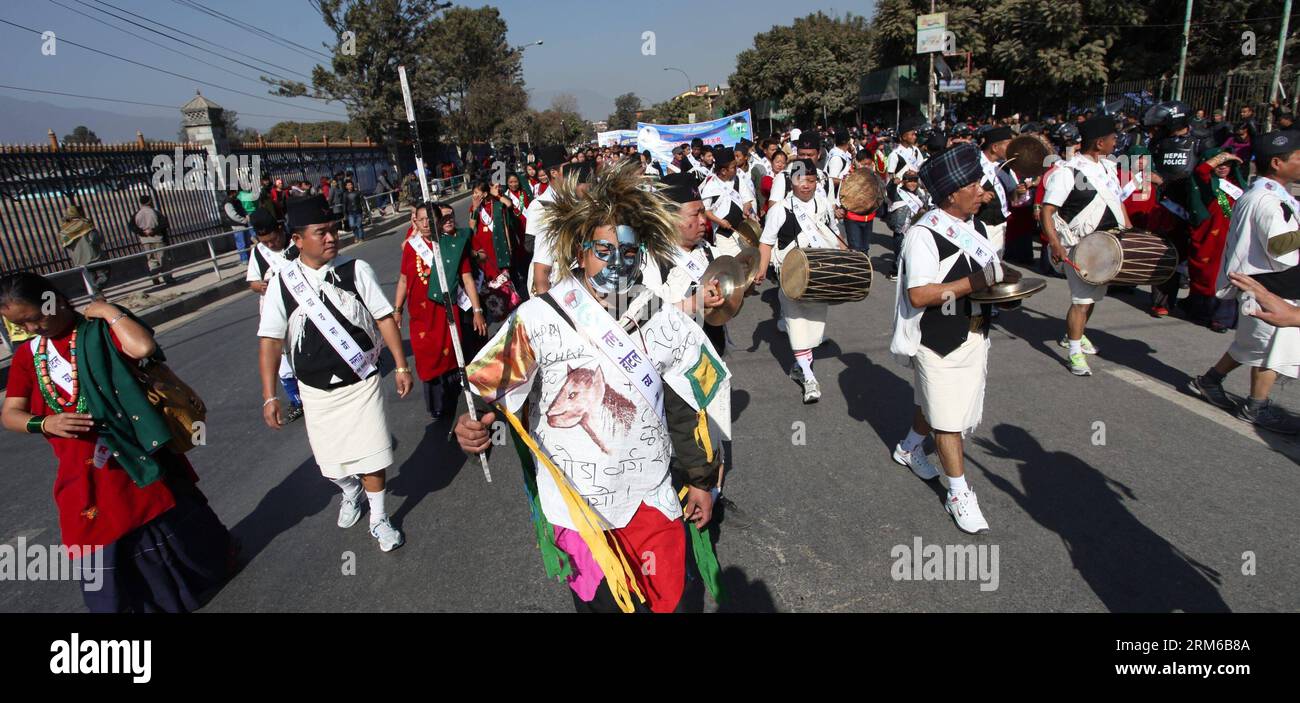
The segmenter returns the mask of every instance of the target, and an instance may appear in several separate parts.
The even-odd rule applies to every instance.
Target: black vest
[[[1064,168],[1070,172],[1072,178],[1076,179],[1076,186],[1072,187],[1066,201],[1058,209],[1061,217],[1068,223],[1080,212],[1090,204],[1094,198],[1100,197],[1096,188],[1087,175],[1083,173],[1082,184],[1086,187],[1079,187],[1078,176],[1080,172],[1073,168],[1067,167],[1062,164],[1058,167]],[[1100,230],[1118,228],[1119,224],[1109,207],[1105,207],[1100,221],[1096,229]]]
[[[797,218],[792,208],[792,204],[788,200],[778,205],[786,210],[786,216],[784,221],[777,231],[777,250],[783,249],[792,242],[796,241],[801,229]],[[816,212],[812,217],[815,219],[821,216],[821,212]],[[816,195],[813,201],[816,208]]]
[[[977,309],[970,301],[969,296],[954,300],[955,310],[953,314],[944,314],[944,305],[930,306],[923,311],[920,321],[921,343],[942,357],[947,355],[965,342],[970,328],[970,317],[981,313],[987,318],[987,306],[981,306]],[[975,270],[968,256],[960,255],[960,248],[943,236],[925,227],[936,241],[940,262],[958,254],[956,261],[941,283],[951,283],[968,276]],[[985,235],[985,227],[978,221],[974,221],[973,226],[981,235]]]
[[[258,268],[263,280],[265,280],[270,269],[269,262],[262,252],[260,246],[252,246],[252,257],[256,261]],[[289,242],[284,250],[286,261],[294,261],[298,255],[297,247],[293,244]]]
[[[335,350],[313,322],[309,320],[304,323],[304,332],[301,346],[295,349],[291,346],[286,350],[291,356],[295,374],[299,381],[317,389],[329,390],[353,384],[362,380]],[[374,347],[366,331],[354,325],[343,316],[323,293],[317,293],[325,306],[363,353],[369,353]],[[355,280],[355,258],[337,267],[326,276],[328,282],[360,299]],[[297,301],[281,280],[281,293],[287,319],[298,307]],[[331,381],[331,377],[338,377],[339,381]]]

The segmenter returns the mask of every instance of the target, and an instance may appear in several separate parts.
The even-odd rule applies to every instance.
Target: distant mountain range
[[[176,141],[181,120],[179,104],[174,116],[149,116],[125,114],[93,108],[65,107],[45,102],[23,100],[0,94],[0,144],[27,143],[46,144],[48,140],[47,132],[52,129],[60,140],[78,125],[85,125],[107,144],[134,141],[138,129],[149,140]]]

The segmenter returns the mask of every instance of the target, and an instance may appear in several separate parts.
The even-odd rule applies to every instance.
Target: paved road
[[[1146,293],[1110,297],[1098,309],[1089,335],[1101,350],[1092,378],[1071,377],[1057,345],[1069,296],[1058,278],[1019,311],[1002,315],[994,333],[984,420],[967,445],[969,474],[993,531],[974,538],[958,532],[940,506],[942,488],[919,481],[888,458],[893,445],[907,429],[911,410],[910,372],[894,363],[888,353],[894,286],[880,275],[867,301],[831,308],[828,342],[815,353],[825,398],[813,407],[800,405],[797,387],[785,377],[790,349],[775,327],[774,288],[750,300],[731,328],[736,442],[728,491],[749,520],[723,521],[717,546],[732,610],[825,611],[1101,611],[1105,610],[1272,611],[1300,609],[1300,536],[1293,510],[1300,487],[1300,444],[1254,430],[1184,392],[1187,382],[1222,354],[1229,339],[1176,319],[1150,319],[1142,309]],[[494,454],[492,484],[446,439],[447,427],[426,427],[419,393],[399,401],[386,378],[397,461],[390,482],[390,510],[408,537],[405,548],[382,555],[361,525],[345,532],[335,527],[338,493],[315,469],[301,423],[274,434],[261,423],[255,351],[257,301],[247,294],[166,328],[159,336],[177,371],[209,401],[209,444],[191,454],[216,511],[243,542],[248,565],[206,608],[211,611],[566,611],[572,606],[565,586],[544,579],[512,450]],[[57,526],[50,494],[52,462],[48,447],[30,437],[1,434],[0,540],[56,541]],[[919,537],[923,545],[975,545],[998,549],[997,589],[983,591],[975,580],[895,581],[896,546],[912,548]],[[73,583],[0,583],[0,611],[79,611],[82,601]],[[397,278],[398,241],[389,235],[347,250],[371,262],[390,291]],[[1247,375],[1239,370],[1228,382],[1229,390],[1244,395]],[[694,588],[689,601],[709,611],[718,607]],[[1293,384],[1275,394],[1285,405],[1297,406]],[[349,554],[355,555],[356,575],[340,573]],[[1255,575],[1242,574],[1252,554]],[[796,442],[800,422],[807,441]]]

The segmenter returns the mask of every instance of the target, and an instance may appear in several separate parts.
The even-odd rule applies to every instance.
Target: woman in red
[[[471,198],[471,223],[474,233],[471,243],[473,264],[484,276],[485,303],[494,322],[502,318],[520,302],[513,280],[512,261],[515,257],[515,249],[509,236],[511,201],[496,184],[489,185],[481,183],[476,186]],[[519,258],[526,265],[527,261],[521,254]]]
[[[774,178],[783,176],[788,161],[788,157],[784,151],[779,150],[774,153],[771,159],[772,169],[772,175],[766,175],[761,180],[760,187],[764,202],[764,215],[772,207],[771,194]]]
[[[423,383],[427,409],[432,420],[437,420],[454,415],[459,384],[455,357],[444,306],[429,298],[429,279],[437,273],[431,255],[433,243],[429,220],[425,207],[419,206],[412,210],[413,227],[423,245],[410,238],[403,246],[400,273],[393,305],[400,325],[406,301],[410,299],[409,336],[416,363],[416,372]],[[456,229],[454,212],[450,206],[438,204],[439,247],[442,253],[445,267],[449,268],[454,264],[460,280],[455,298],[468,301],[471,310],[473,328],[478,335],[486,336],[487,327],[466,254],[469,238],[469,229]],[[459,335],[461,306],[453,303],[452,310]],[[464,291],[465,297],[460,299],[459,291]],[[471,352],[465,349],[466,359]]]
[[[7,430],[45,435],[58,462],[53,488],[64,547],[80,558],[78,565],[84,601],[91,612],[188,612],[196,609],[232,573],[233,557],[230,535],[195,484],[198,478],[185,456],[166,445],[171,437],[162,418],[132,375],[140,360],[154,357],[157,350],[152,331],[114,305],[94,301],[80,315],[49,281],[33,273],[17,273],[0,280],[0,315],[37,337],[15,348],[0,419]]]
[[[1206,324],[1215,332],[1222,333],[1235,326],[1237,308],[1235,298],[1229,301],[1219,301],[1215,296],[1217,280],[1221,267],[1233,207],[1243,192],[1244,179],[1241,170],[1241,159],[1221,147],[1205,151],[1194,171],[1203,210],[1193,207],[1194,225],[1191,230],[1191,250],[1188,262],[1190,288],[1187,310],[1194,321]]]

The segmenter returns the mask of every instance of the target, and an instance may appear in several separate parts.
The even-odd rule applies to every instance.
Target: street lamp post
[[[543,40],[539,40],[526,44],[520,45],[515,47],[517,51],[523,52],[526,49],[533,46],[539,46],[543,45]]]
[[[679,68],[673,67],[666,67],[662,70],[667,71],[676,71],[681,73],[686,79],[688,83],[688,90],[685,92],[690,92],[694,90],[694,85],[691,80],[688,74],[683,70]]]

